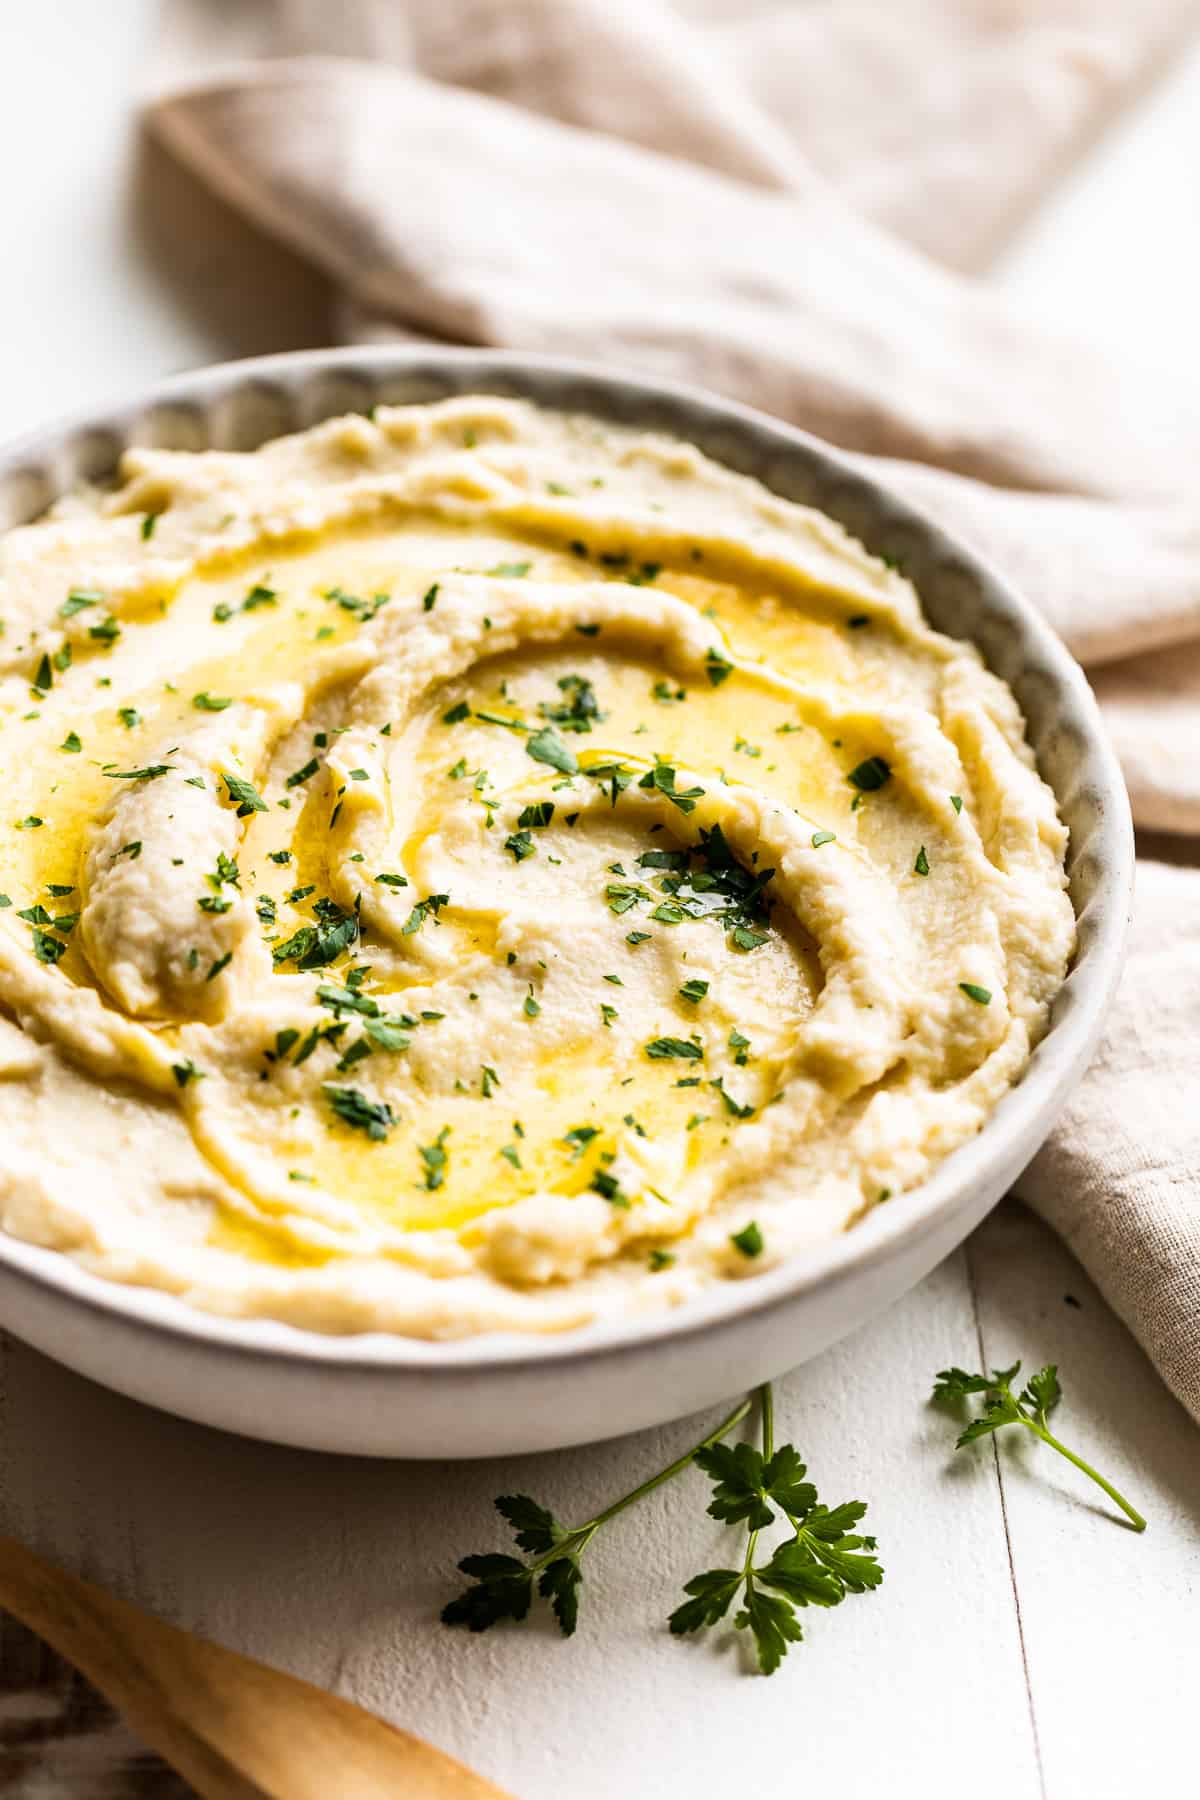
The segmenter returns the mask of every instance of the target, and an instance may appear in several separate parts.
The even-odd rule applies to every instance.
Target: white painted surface
[[[686,1423],[598,1448],[504,1464],[386,1465],[324,1459],[225,1437],[137,1408],[0,1337],[0,1527],[182,1622],[339,1689],[451,1749],[528,1800],[604,1800],[746,1786],[844,1800],[884,1794],[1105,1800],[1197,1790],[1191,1696],[1200,1659],[1200,1436],[1060,1245],[1011,1205],[890,1314],[781,1384],[778,1429],[796,1440],[825,1492],[869,1498],[888,1576],[880,1592],[810,1618],[808,1637],[771,1682],[741,1675],[738,1655],[670,1641],[661,1625],[684,1577],[729,1552],[702,1511],[706,1485],[694,1473],[625,1518],[591,1550],[580,1634],[566,1645],[539,1626],[472,1639],[436,1625],[458,1554],[499,1543],[489,1497],[514,1486],[534,1491],[569,1519],[583,1516],[689,1441]],[[257,240],[160,159],[134,163],[129,100],[153,16],[153,0],[57,0],[0,15],[0,150],[8,256],[0,293],[0,432],[8,434],[81,401],[102,400],[169,370],[225,356],[327,339],[323,284]],[[1110,339],[1191,371],[1200,282],[1193,179],[1200,145],[1200,52],[1195,52],[1070,179],[1006,261],[1005,284]],[[1116,1525],[1088,1486],[1041,1446],[1006,1443],[952,1456],[953,1427],[923,1404],[935,1369],[978,1360],[981,1340],[990,1361],[1059,1359],[1067,1394],[1061,1432],[1126,1488],[1151,1521],[1143,1539]]]

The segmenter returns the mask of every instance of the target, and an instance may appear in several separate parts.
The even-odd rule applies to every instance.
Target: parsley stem
[[[748,1396],[712,1430],[671,1463],[610,1504],[589,1520],[565,1533],[563,1537],[528,1565],[532,1573],[537,1574],[549,1564],[568,1554],[578,1557],[599,1528],[663,1484],[667,1483],[689,1466],[698,1453],[719,1441],[747,1416],[753,1403],[753,1396]]]
[[[752,1404],[752,1397],[746,1397],[721,1423],[674,1461],[604,1509],[578,1530],[588,1534],[660,1486],[671,1480],[690,1464],[698,1452],[709,1447],[722,1439],[747,1416]]]
[[[770,1383],[765,1383],[758,1391],[760,1396],[762,1420],[762,1451],[764,1462],[769,1461],[774,1453],[774,1441],[773,1392]]]
[[[774,1425],[773,1410],[773,1395],[770,1383],[764,1383],[758,1391],[760,1406],[762,1460],[764,1465],[769,1462],[773,1454]],[[748,1594],[752,1585],[753,1573],[753,1559],[759,1533],[758,1528],[749,1531],[743,1572]]]
[[[1066,1446],[1048,1430],[1042,1414],[1039,1421],[1026,1419],[1022,1421],[1045,1442],[1059,1453],[1100,1487],[1125,1514],[1136,1531],[1143,1532],[1146,1528],[1146,1520],[1121,1494],[1114,1486],[1089,1464]]]

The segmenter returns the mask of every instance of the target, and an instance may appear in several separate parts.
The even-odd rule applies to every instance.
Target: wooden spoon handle
[[[375,1800],[512,1800],[503,1791],[427,1743],[306,1682],[184,1632],[41,1559],[11,1539],[0,1537],[0,1603],[78,1668],[123,1713],[136,1733],[187,1779],[206,1800]]]

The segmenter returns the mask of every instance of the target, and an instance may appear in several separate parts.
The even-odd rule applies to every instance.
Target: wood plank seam
[[[1032,1687],[1018,1582],[1010,1532],[1003,1470],[996,1435],[992,1434],[989,1444],[996,1480],[1024,1679],[1038,1780],[1040,1800],[1048,1800],[1035,1702]],[[985,1344],[974,1259],[974,1241],[971,1237],[965,1245],[965,1259],[971,1308],[976,1332],[980,1370],[986,1372],[990,1367]]]

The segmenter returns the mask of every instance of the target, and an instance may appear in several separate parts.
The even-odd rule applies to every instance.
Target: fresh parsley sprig
[[[1146,1520],[1109,1481],[1056,1437],[1048,1428],[1048,1416],[1063,1398],[1055,1364],[1044,1365],[1017,1394],[1011,1387],[1021,1368],[1020,1360],[1008,1369],[995,1370],[989,1375],[968,1372],[954,1366],[937,1374],[932,1399],[938,1402],[958,1402],[976,1394],[984,1396],[984,1412],[972,1418],[956,1440],[956,1450],[1010,1425],[1020,1425],[1050,1446],[1092,1480],[1114,1501],[1138,1532],[1146,1530]]]
[[[758,1665],[763,1674],[774,1674],[791,1645],[804,1635],[795,1610],[812,1605],[830,1607],[841,1603],[848,1593],[864,1593],[878,1587],[883,1578],[874,1538],[852,1533],[867,1511],[865,1502],[850,1501],[831,1509],[819,1503],[816,1487],[805,1479],[806,1468],[791,1443],[774,1449],[773,1396],[769,1385],[761,1388],[761,1451],[743,1442],[732,1448],[719,1442],[697,1451],[694,1459],[714,1483],[714,1497],[707,1510],[713,1518],[747,1525],[747,1544],[741,1567],[706,1570],[685,1584],[686,1601],[669,1616],[670,1632],[679,1636],[711,1627],[725,1618],[739,1594],[743,1603],[733,1619],[734,1629],[751,1631]],[[793,1530],[764,1563],[754,1562],[759,1534],[782,1517]]]
[[[500,1553],[467,1556],[457,1566],[473,1583],[443,1609],[442,1622],[481,1632],[504,1619],[525,1620],[537,1595],[548,1600],[564,1637],[576,1631],[582,1554],[602,1526],[695,1462],[715,1483],[709,1515],[731,1524],[745,1523],[749,1537],[741,1568],[708,1570],[686,1584],[687,1599],[669,1618],[671,1633],[682,1635],[712,1626],[725,1617],[739,1593],[743,1600],[733,1626],[751,1631],[761,1672],[774,1673],[790,1644],[802,1638],[796,1607],[839,1604],[848,1592],[868,1592],[883,1580],[872,1539],[851,1534],[867,1509],[861,1501],[831,1509],[822,1506],[793,1445],[773,1446],[773,1401],[769,1385],[761,1390],[762,1449],[743,1443],[731,1448],[722,1441],[750,1413],[752,1398],[744,1399],[716,1428],[680,1457],[579,1526],[564,1526],[537,1502],[524,1495],[501,1496],[494,1503],[530,1561]],[[753,1562],[759,1532],[782,1517],[793,1532],[761,1566]]]
[[[524,1495],[499,1496],[493,1504],[513,1529],[517,1546],[532,1556],[530,1563],[502,1553],[465,1556],[457,1565],[461,1572],[473,1578],[473,1584],[443,1608],[440,1619],[449,1626],[461,1625],[480,1633],[503,1619],[523,1620],[529,1614],[535,1591],[550,1602],[563,1636],[575,1633],[578,1611],[578,1590],[582,1580],[580,1557],[599,1528],[683,1471],[700,1453],[728,1434],[749,1412],[752,1402],[747,1397],[714,1430],[670,1464],[579,1526],[563,1527],[546,1508]]]

